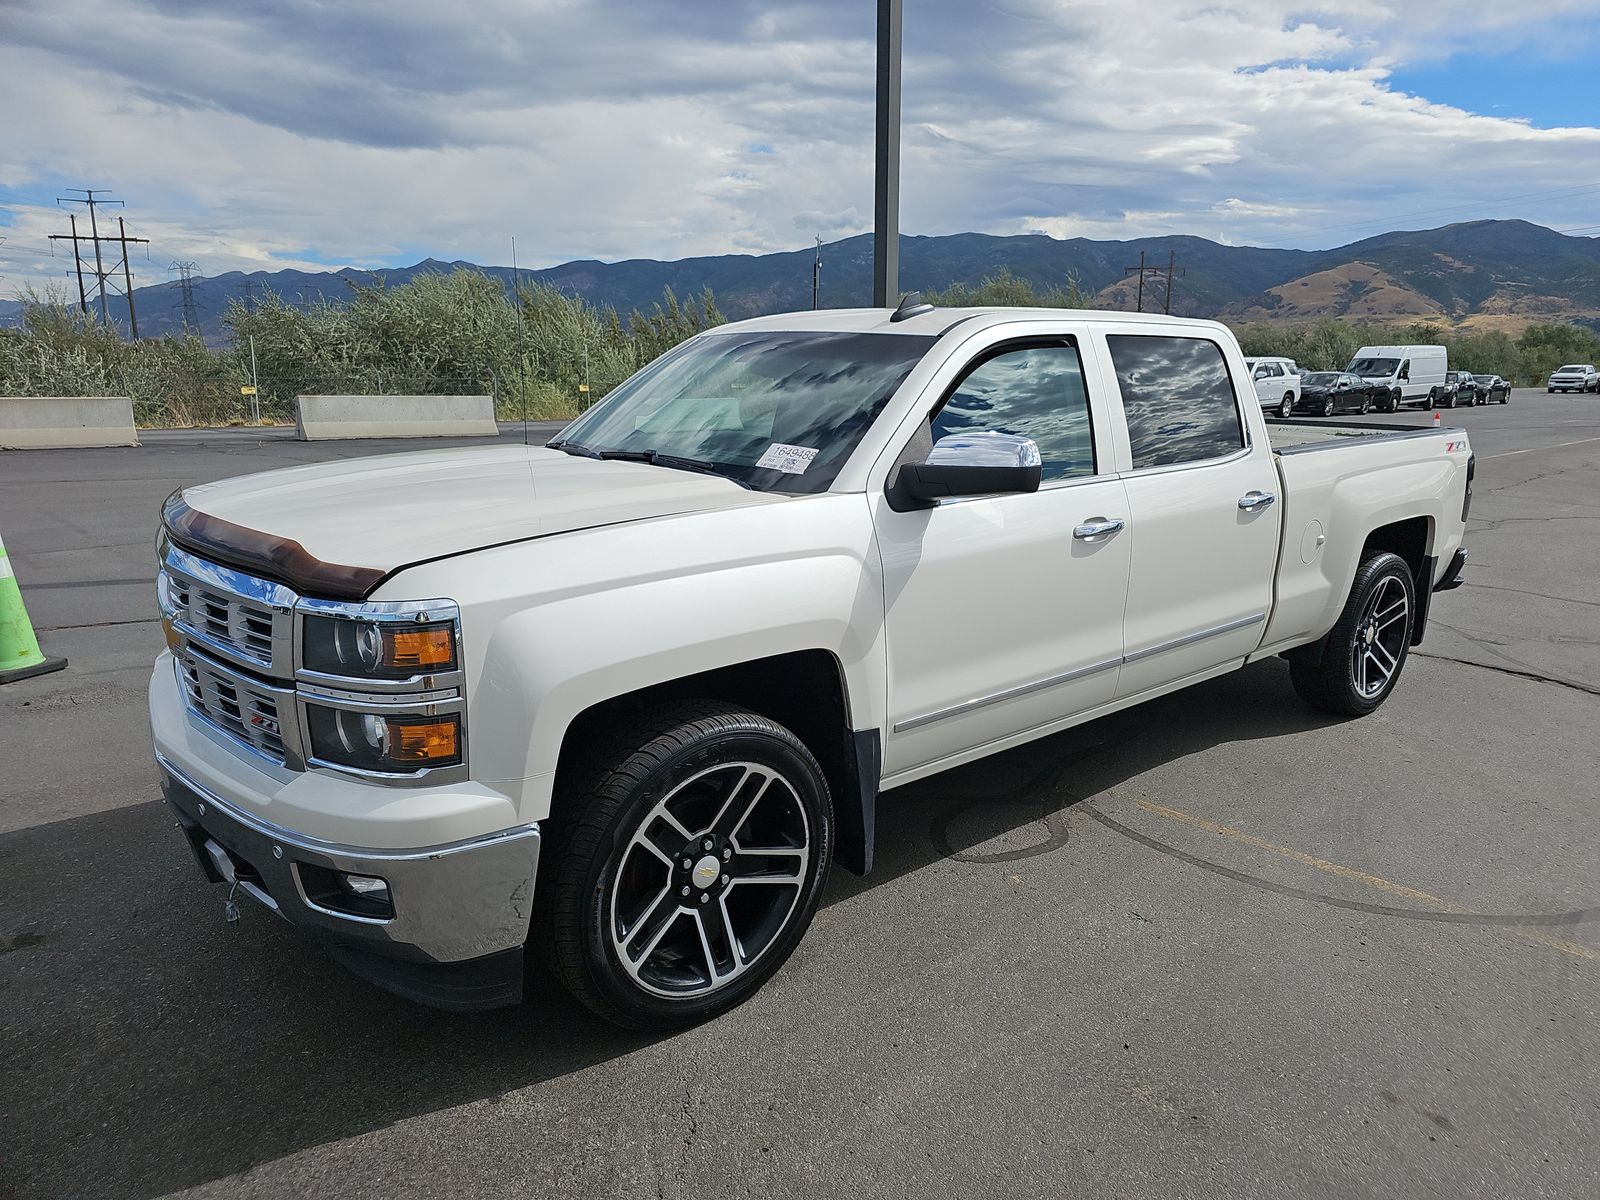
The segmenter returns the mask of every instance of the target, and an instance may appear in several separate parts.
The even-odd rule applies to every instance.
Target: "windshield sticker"
[[[756,463],[757,467],[775,469],[781,472],[791,474],[803,474],[820,451],[815,448],[779,443],[772,443]]]

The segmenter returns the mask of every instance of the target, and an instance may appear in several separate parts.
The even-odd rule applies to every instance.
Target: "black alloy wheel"
[[[655,709],[597,739],[583,761],[564,773],[541,869],[540,894],[547,902],[537,913],[533,935],[561,983],[597,1015],[628,1028],[665,1030],[700,1022],[747,999],[788,959],[812,920],[829,872],[833,853],[833,816],[828,786],[814,755],[792,732],[761,715],[714,701],[685,701]]]
[[[1320,642],[1288,652],[1292,685],[1303,700],[1322,711],[1348,716],[1364,716],[1379,707],[1393,690],[1408,654],[1414,617],[1415,591],[1410,565],[1392,552],[1378,552],[1363,560],[1357,570],[1345,608],[1334,628]]]

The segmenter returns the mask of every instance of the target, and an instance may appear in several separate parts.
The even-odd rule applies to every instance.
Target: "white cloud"
[[[433,256],[506,262],[513,234],[524,262],[789,250],[868,228],[871,212],[873,12],[858,0],[595,0],[495,0],[463,7],[399,0],[259,5],[238,0],[27,0],[0,7],[0,106],[11,115],[0,152],[0,291],[60,273],[42,238],[67,226],[49,202],[66,185],[107,185],[129,201],[130,226],[153,240],[142,281],[160,279],[172,259],[196,259],[206,273],[279,266],[364,265]],[[1264,0],[1005,0],[921,0],[908,6],[902,220],[907,233],[1041,230],[1060,236],[1129,237],[1178,231],[1241,243],[1326,247],[1401,225],[1514,214],[1556,225],[1587,225],[1596,193],[1571,186],[1600,172],[1600,129],[1538,129],[1521,120],[1479,116],[1390,90],[1389,69],[1459,53],[1582,41],[1594,0],[1537,0],[1515,7],[1488,0],[1320,0],[1313,12]]]

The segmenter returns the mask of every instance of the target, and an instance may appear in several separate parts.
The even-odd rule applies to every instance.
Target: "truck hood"
[[[290,468],[186,488],[168,509],[167,525],[174,538],[199,553],[280,578],[308,594],[357,599],[401,567],[509,542],[674,514],[784,502],[784,496],[747,490],[727,479],[646,464],[581,458],[538,447],[513,446],[386,455]]]

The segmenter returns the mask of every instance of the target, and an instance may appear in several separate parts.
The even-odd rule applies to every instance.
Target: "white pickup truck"
[[[1424,630],[1432,594],[1459,583],[1473,456],[1460,429],[1265,422],[1235,338],[1219,323],[1113,313],[902,306],[897,310],[826,311],[759,318],[701,334],[639,371],[549,443],[435,451],[310,465],[181,490],[165,506],[158,594],[168,641],[148,689],[154,744],[171,807],[208,878],[256,901],[323,940],[334,956],[379,985],[443,1008],[485,1008],[521,997],[525,951],[545,956],[560,981],[600,1015],[628,1026],[664,1028],[702,1019],[747,997],[787,959],[809,924],[832,865],[870,870],[879,792],[1277,655],[1288,657],[1294,688],[1320,709],[1360,716],[1384,702]]]

